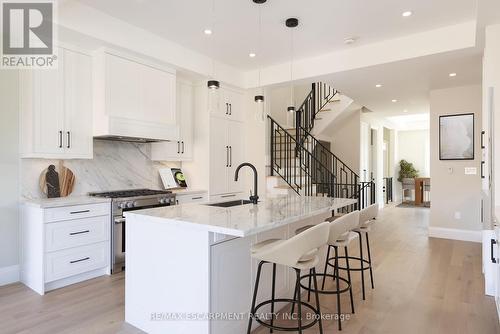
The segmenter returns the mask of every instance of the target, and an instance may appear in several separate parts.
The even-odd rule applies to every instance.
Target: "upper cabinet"
[[[176,118],[179,120],[179,125],[180,131],[178,140],[174,141],[154,143],[152,144],[151,159],[158,161],[190,161],[193,157],[193,123],[194,101],[194,86],[190,83],[185,81],[177,80],[177,104],[176,108],[177,114]]]
[[[130,137],[151,140],[179,140],[179,129],[176,108],[176,76],[175,71],[170,69],[106,49],[96,53],[94,59],[94,137]]]
[[[236,121],[244,121],[244,116],[242,108],[242,94],[229,88],[225,87],[221,87],[220,89],[209,92],[209,107],[212,115]]]
[[[20,78],[20,133],[21,157],[26,158],[73,159],[91,159],[93,146],[92,131],[92,60],[90,55],[68,48],[59,47],[59,56],[58,69],[45,70],[21,71]]]

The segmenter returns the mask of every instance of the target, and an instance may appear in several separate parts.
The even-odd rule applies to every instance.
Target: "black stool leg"
[[[328,263],[329,259],[330,251],[331,246],[329,244],[328,247],[326,259],[325,263],[323,279],[322,286],[322,290],[324,290],[325,285],[325,281],[328,267]]]
[[[366,242],[368,254],[369,268],[370,272],[370,276],[372,289],[374,289],[373,273],[372,270],[372,263],[370,249],[369,239],[368,232],[366,234]]]
[[[293,300],[296,301],[297,299],[297,288],[295,288],[294,293]],[[292,303],[291,315],[293,315],[293,314],[295,310],[295,303],[296,302]],[[300,280],[296,282],[296,287],[298,283],[299,284],[300,284]]]
[[[249,321],[247,330],[247,334],[251,334],[252,321],[254,316],[255,310],[255,306],[258,289],[260,278],[262,265],[266,262],[262,261],[261,261],[258,266],[257,275],[255,284],[253,297],[252,302],[252,304],[249,316]]]
[[[317,269],[313,268],[311,270],[313,277],[315,293],[316,304],[317,310],[319,317],[318,323],[319,325],[319,334],[323,334],[322,320],[322,316],[320,308],[320,303],[318,289],[317,278],[316,274],[316,270]]]
[[[349,290],[351,303],[352,313],[354,314],[355,312],[353,298],[352,285],[350,269],[349,261],[348,248],[346,247],[344,248],[345,252],[346,260],[347,276],[348,274]]]
[[[362,289],[362,299],[365,300],[365,290],[364,271],[364,264],[363,249],[362,238],[362,234],[361,232],[357,232],[359,236],[360,255],[361,261],[360,260],[361,266],[361,271]]]
[[[298,308],[298,323],[299,333],[302,333],[302,315],[301,310],[302,312],[301,305],[301,297],[300,288],[301,290],[300,283],[300,270],[295,268],[297,280],[296,287],[296,292]]]
[[[277,264],[273,263],[273,271],[272,276],[273,274],[272,281],[272,293],[271,312],[271,321],[270,323],[272,327],[274,323],[274,308],[275,290],[276,272],[276,265]],[[271,327],[270,332],[271,333],[273,333],[273,329]]]
[[[309,287],[308,294],[308,302],[310,302],[311,293],[311,289],[312,273],[312,268],[309,272],[308,289]]]
[[[336,280],[337,300],[338,323],[338,327],[339,331],[342,330],[341,319],[341,302],[340,285],[339,278],[338,257],[338,248],[334,246],[335,256],[335,263],[336,265],[334,269],[335,273]]]

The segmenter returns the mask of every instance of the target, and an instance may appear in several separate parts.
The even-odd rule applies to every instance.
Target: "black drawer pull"
[[[494,257],[494,248],[493,248],[496,243],[497,245],[497,241],[495,239],[491,239],[490,249],[491,251],[491,262],[493,263],[497,263],[496,259]]]
[[[70,261],[71,265],[72,264],[88,260],[90,259],[90,257],[87,257],[77,260]]]
[[[222,195],[221,198],[234,197],[237,195],[235,194],[232,194],[228,195]]]
[[[481,134],[481,149],[482,149],[486,148],[484,144],[484,139],[485,131],[482,131]]]
[[[198,200],[204,198],[201,196],[199,197],[193,197],[192,200]]]
[[[71,235],[75,235],[87,233],[91,232],[88,230],[84,230],[86,231],[73,232],[69,234]]]
[[[75,211],[69,213],[71,214],[78,214],[87,213],[91,211],[89,210],[83,210],[79,211]]]

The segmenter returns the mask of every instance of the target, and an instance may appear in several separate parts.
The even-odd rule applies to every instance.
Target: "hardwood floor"
[[[500,333],[500,329],[493,298],[484,296],[483,278],[481,272],[481,244],[429,238],[427,236],[428,208],[398,208],[392,207],[382,211],[380,218],[370,235],[374,265],[375,290],[371,289],[367,278],[367,298],[362,302],[359,274],[354,274],[355,303],[356,313],[343,323],[343,334],[360,333]],[[110,277],[102,277],[69,287],[53,291],[42,297],[19,283],[0,287],[0,333],[141,333],[136,329],[124,323],[124,274],[120,274]],[[336,300],[334,296],[325,295],[320,297],[323,312],[333,314],[336,310]],[[333,321],[324,322],[325,333],[337,331],[337,323]],[[342,300],[343,311],[351,311],[347,293]],[[258,329],[255,334],[268,333],[266,329]],[[315,326],[305,333],[318,333]],[[352,247],[351,255],[357,254],[356,247]]]

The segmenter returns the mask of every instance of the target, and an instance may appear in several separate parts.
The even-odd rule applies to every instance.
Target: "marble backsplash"
[[[94,158],[90,160],[64,160],[64,165],[72,170],[76,178],[75,186],[71,196],[85,195],[89,192],[141,188],[162,189],[162,185],[158,170],[167,167],[179,167],[181,163],[162,163],[150,161],[150,155],[151,145],[99,140],[94,140]],[[39,186],[40,173],[51,164],[58,166],[59,160],[41,159],[21,159],[20,167],[21,179],[21,195],[26,198],[35,199],[45,197]]]

